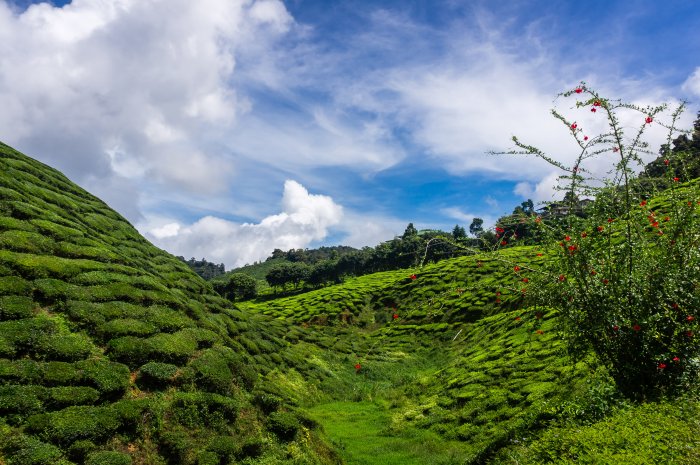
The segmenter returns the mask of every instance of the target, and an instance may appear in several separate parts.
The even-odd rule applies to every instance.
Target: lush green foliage
[[[580,147],[580,152],[573,166],[569,167],[546,156],[539,150],[516,141],[524,153],[539,156],[567,172],[568,190],[570,202],[568,215],[560,225],[539,223],[548,245],[555,245],[549,254],[554,260],[541,273],[533,273],[536,292],[529,294],[537,300],[563,309],[571,348],[576,352],[593,348],[627,396],[644,399],[668,392],[682,392],[695,385],[700,368],[696,360],[700,352],[700,343],[697,338],[697,310],[700,305],[700,209],[700,184],[695,182],[681,187],[675,170],[684,164],[684,154],[678,151],[669,152],[664,164],[669,167],[664,174],[670,188],[654,200],[649,200],[656,192],[644,192],[636,181],[636,168],[643,163],[641,156],[649,152],[643,138],[646,128],[665,118],[665,106],[643,108],[606,99],[583,85],[576,90],[564,93],[562,97],[579,96],[575,106],[597,108],[607,119],[609,130],[599,135],[583,136],[583,129],[573,120],[554,112],[555,116],[566,126]],[[617,162],[613,176],[601,187],[585,173],[591,160],[610,155],[616,156]],[[620,121],[622,110],[638,117],[638,129],[629,136]],[[579,216],[572,202],[580,195],[596,195],[596,201]],[[668,129],[668,143],[675,137],[677,120],[682,110],[682,105],[661,124]]]

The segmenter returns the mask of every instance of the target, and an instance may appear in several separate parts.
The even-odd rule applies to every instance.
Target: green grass
[[[455,441],[448,441],[433,432],[412,428],[403,429],[400,433],[391,432],[392,412],[384,404],[372,402],[333,402],[317,405],[309,410],[310,415],[322,424],[327,435],[338,449],[343,459],[350,465],[364,465],[457,464],[462,463],[468,457],[463,443]]]

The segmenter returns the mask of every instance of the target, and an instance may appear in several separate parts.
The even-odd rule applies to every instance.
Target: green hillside
[[[314,431],[312,422],[294,411],[285,399],[276,396],[274,403],[258,388],[259,382],[280,361],[276,359],[285,329],[265,318],[252,317],[234,309],[181,261],[147,243],[129,223],[99,200],[76,186],[58,172],[0,144],[0,404],[0,463],[19,464],[68,463],[222,463],[233,460],[255,459],[278,463],[333,463],[333,455]]]
[[[539,247],[512,247],[493,253],[460,257],[417,268],[378,273],[348,279],[343,283],[292,296],[233,304],[219,297],[187,264],[151,245],[117,213],[54,170],[0,144],[0,464],[164,464],[295,463],[299,464],[662,463],[694,464],[700,462],[700,404],[693,393],[684,398],[636,404],[621,397],[607,372],[591,354],[572,361],[565,350],[556,309],[526,307],[524,298],[531,292],[528,276],[548,258]],[[653,202],[663,210],[664,199]]]

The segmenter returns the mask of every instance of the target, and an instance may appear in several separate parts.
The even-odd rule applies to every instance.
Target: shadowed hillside
[[[11,464],[77,463],[187,463],[210,464],[249,459],[266,460],[272,463],[333,463],[333,456],[313,431],[313,423],[291,409],[283,397],[270,398],[255,386],[280,360],[274,359],[286,331],[268,319],[251,317],[234,309],[181,261],[149,244],[126,220],[58,172],[0,144],[0,462]]]

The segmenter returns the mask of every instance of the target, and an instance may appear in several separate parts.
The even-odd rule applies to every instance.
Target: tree
[[[243,273],[232,273],[224,287],[225,297],[234,301],[239,300],[246,300],[251,299],[257,296],[257,282],[255,278]]]
[[[473,218],[473,220],[469,228],[470,233],[476,237],[480,237],[483,233],[483,219],[479,218]]]
[[[402,236],[402,239],[407,239],[418,235],[418,230],[414,227],[413,223],[409,223],[406,228]]]
[[[455,240],[460,240],[466,238],[466,232],[464,228],[456,224],[452,232],[452,235]]]

